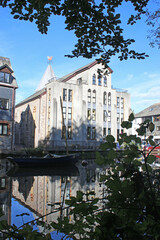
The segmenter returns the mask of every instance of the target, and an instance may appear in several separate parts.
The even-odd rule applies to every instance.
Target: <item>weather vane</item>
[[[52,62],[52,58],[54,57],[51,56],[46,57],[48,58],[48,64],[51,64]]]

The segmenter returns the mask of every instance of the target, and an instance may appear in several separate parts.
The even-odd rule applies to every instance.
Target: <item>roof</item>
[[[40,91],[38,91],[24,100],[17,104],[15,107],[17,107],[28,102],[32,101],[34,99],[39,98],[42,94],[46,92],[46,88],[41,89]]]
[[[155,103],[157,104],[154,104],[143,110],[135,115],[136,118],[143,117],[153,116],[156,115],[160,115],[160,103]]]
[[[50,64],[47,66],[47,68],[38,86],[36,90],[37,91],[38,91],[44,88],[47,83],[50,81],[48,80],[55,79],[56,79],[54,72]]]
[[[97,64],[99,63],[96,61],[93,62],[88,64],[74,71],[67,75],[66,75],[63,77],[57,80],[63,82],[67,82],[69,80],[73,77],[79,74],[80,73],[81,73],[91,68]],[[113,70],[112,69],[108,67],[108,69],[112,74]]]

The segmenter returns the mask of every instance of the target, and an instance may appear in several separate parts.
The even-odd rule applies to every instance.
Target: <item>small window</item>
[[[92,112],[92,120],[95,121],[96,121],[96,109],[93,109]]]
[[[121,122],[120,121],[120,115],[121,114],[117,113],[117,123]]]
[[[91,127],[87,127],[87,139],[91,139]]]
[[[88,92],[88,103],[91,103],[91,89],[89,89]]]
[[[71,102],[72,102],[72,91],[73,90],[69,89],[68,94],[68,101]]]
[[[156,129],[158,131],[160,131],[160,126],[157,126]]]
[[[94,127],[92,127],[92,138],[93,140],[96,139],[96,128]]]
[[[107,120],[107,111],[105,109],[103,112],[103,121],[106,122]]]
[[[91,120],[91,109],[88,109],[87,118],[89,120]]]
[[[105,91],[103,94],[103,104],[106,105],[107,103],[107,93]]]
[[[63,101],[67,101],[67,89],[63,89]]]
[[[95,85],[96,85],[96,76],[97,75],[93,74],[92,79],[92,84]]]
[[[108,122],[111,122],[111,111],[108,111]]]
[[[111,135],[111,128],[108,128],[108,135]]]
[[[120,132],[118,128],[117,131],[117,141],[119,138]]]
[[[104,86],[107,86],[107,78],[108,77],[104,76]]]
[[[103,128],[103,137],[107,136],[106,135],[106,128]]]
[[[1,190],[6,188],[6,178],[2,177],[1,179],[0,177],[0,188]]]
[[[108,96],[108,104],[110,107],[111,103],[111,93],[109,91]]]
[[[0,82],[10,83],[10,75],[11,74],[7,73],[0,72]]]
[[[7,135],[8,133],[8,124],[6,124],[0,123],[0,135]]]
[[[69,107],[68,110],[68,120],[71,120],[72,118],[72,108]]]
[[[96,103],[96,90],[93,90],[93,103]]]
[[[68,130],[67,135],[68,133],[68,139],[72,139],[72,127],[70,126],[68,126]]]
[[[124,98],[121,97],[121,109],[125,108],[124,107]]]
[[[63,107],[63,118],[66,119],[66,107]]]
[[[9,108],[9,99],[0,98],[0,109],[4,110],[8,110]]]
[[[120,99],[121,98],[117,97],[117,108],[121,107],[120,106]]]
[[[121,115],[121,124],[124,120],[124,116],[122,112]]]
[[[100,74],[98,77],[98,85],[101,86],[102,84],[102,79]]]

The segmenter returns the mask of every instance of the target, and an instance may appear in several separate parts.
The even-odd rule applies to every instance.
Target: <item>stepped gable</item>
[[[47,67],[47,68],[38,86],[36,90],[37,91],[39,91],[44,88],[47,83],[49,83],[49,82],[51,79],[54,80],[52,79],[56,80],[56,78],[53,70],[51,65],[49,64]]]

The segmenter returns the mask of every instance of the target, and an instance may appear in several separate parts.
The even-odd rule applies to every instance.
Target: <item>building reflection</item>
[[[101,183],[99,181],[100,174],[105,173],[106,169],[104,169],[98,166],[93,161],[89,160],[87,166],[83,167],[80,161],[74,169],[68,169],[68,173],[62,168],[62,173],[59,168],[56,175],[56,169],[53,169],[53,174],[51,174],[51,168],[48,175],[43,176],[43,174],[36,176],[29,176],[29,173],[24,176],[19,175],[12,178],[12,196],[15,198],[28,208],[38,216],[45,216],[43,219],[48,223],[51,221],[56,220],[61,214],[64,216],[68,215],[68,211],[65,205],[65,200],[70,198],[72,196],[76,196],[76,191],[82,191],[86,193],[93,191],[95,192],[95,197],[103,197],[105,191],[104,190],[105,186]],[[63,212],[58,211],[53,214],[49,214],[55,210],[56,210],[57,206],[55,203],[59,203],[58,202],[62,204],[65,209]]]

